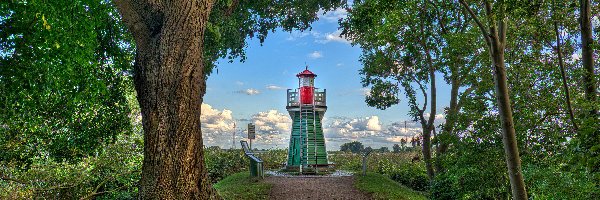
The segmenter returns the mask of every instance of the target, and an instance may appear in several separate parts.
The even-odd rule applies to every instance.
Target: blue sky
[[[392,147],[400,138],[416,134],[421,131],[419,125],[410,121],[408,114],[409,108],[403,98],[399,104],[384,111],[369,107],[364,103],[365,94],[369,90],[361,86],[359,71],[362,67],[359,61],[361,50],[358,46],[351,46],[350,42],[340,37],[337,22],[339,18],[346,16],[345,9],[340,9],[320,15],[320,19],[312,25],[314,29],[304,32],[287,32],[279,31],[270,34],[262,45],[255,39],[248,40],[247,58],[244,63],[237,62],[229,63],[225,60],[221,60],[218,65],[218,72],[209,77],[202,112],[202,124],[206,146],[232,147],[233,122],[237,124],[237,141],[242,140],[247,123],[255,123],[257,127],[257,138],[253,146],[260,148],[286,148],[290,133],[291,120],[285,108],[286,98],[286,89],[296,88],[299,80],[294,76],[304,69],[305,64],[318,76],[315,81],[316,87],[326,89],[328,109],[323,122],[328,150],[337,150],[342,143],[353,141],[359,141],[368,146],[376,148],[383,146]],[[443,108],[448,105],[450,87],[443,82],[443,78],[438,75],[438,113],[443,113]],[[438,115],[438,123],[443,122],[443,115]],[[408,128],[404,129],[404,120],[408,121]]]

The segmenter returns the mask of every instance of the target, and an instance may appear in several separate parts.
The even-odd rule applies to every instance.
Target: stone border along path
[[[322,176],[314,175],[307,175],[297,176],[281,173],[277,175],[274,174],[265,178],[264,181],[273,185],[269,194],[269,200],[281,200],[312,199],[320,200],[321,199],[327,200],[332,199],[339,200],[360,199],[371,199],[370,195],[367,194],[358,190],[353,186],[354,180],[351,173],[343,172],[335,176],[329,175]],[[270,174],[268,171],[266,174]]]

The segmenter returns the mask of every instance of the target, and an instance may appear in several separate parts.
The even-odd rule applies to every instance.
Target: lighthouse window
[[[315,79],[306,77],[304,78],[299,79],[301,80],[301,86],[313,86],[314,84],[314,80]]]

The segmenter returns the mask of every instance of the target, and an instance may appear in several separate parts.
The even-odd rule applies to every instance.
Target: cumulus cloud
[[[321,35],[318,36],[315,42],[319,43],[324,44],[331,42],[338,42],[343,43],[350,44],[351,42],[341,35],[341,30],[336,30],[336,31],[329,33],[327,33],[321,36]]]
[[[323,56],[321,52],[319,51],[313,51],[313,52],[308,54],[308,57],[314,59],[322,58]]]
[[[292,120],[287,113],[281,113],[276,110],[270,110],[265,112],[260,112],[252,116],[251,121],[255,124],[257,133],[256,137],[261,140],[261,142],[270,144],[274,145],[276,144],[283,145],[287,144],[287,140],[289,139],[290,132],[290,128],[292,124]]]
[[[236,91],[236,93],[240,93],[250,95],[255,95],[260,94],[260,91],[256,89],[252,88],[248,88],[248,89]]]
[[[318,13],[318,17],[319,19],[323,19],[327,22],[333,23],[337,23],[339,19],[346,18],[347,16],[347,10],[343,8],[338,8],[332,11],[325,12],[322,10],[321,9]]]
[[[434,121],[434,125],[437,126],[444,123],[445,121],[445,115],[440,113],[441,114],[436,114],[435,117]],[[425,113],[424,116],[427,120],[428,119],[430,115],[429,113]]]
[[[275,85],[268,85],[267,84],[266,89],[271,90],[280,90],[284,89],[283,87]]]
[[[338,149],[341,144],[354,141],[358,141],[362,143],[366,146],[370,146],[376,148],[383,146],[391,147],[394,143],[399,143],[403,138],[408,140],[411,138],[422,133],[420,123],[409,121],[406,122],[406,128],[404,120],[385,125],[380,120],[378,116],[371,116],[369,117],[356,118],[338,117],[325,118],[324,130],[327,143],[329,149]],[[434,122],[436,123],[441,119],[443,119],[443,115],[439,115],[437,120]]]
[[[235,122],[232,116],[232,111],[227,109],[219,110],[212,107],[211,105],[202,103],[201,108],[201,114],[200,118],[201,122],[201,128],[203,132],[203,138],[208,141],[212,141],[215,143],[219,143],[223,141],[231,138],[231,133],[233,133],[234,127]]]
[[[333,118],[328,124],[324,125],[325,129],[326,137],[335,138],[356,138],[372,136],[376,136],[381,134],[382,126],[378,116],[369,116],[371,117],[357,118],[351,118],[339,117]]]

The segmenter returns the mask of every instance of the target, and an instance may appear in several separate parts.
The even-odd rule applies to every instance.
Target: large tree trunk
[[[203,60],[203,35],[212,5],[212,1],[196,1],[148,2],[116,0],[116,3],[125,23],[133,34],[137,48],[134,69],[134,81],[141,110],[144,133],[144,157],[139,195],[139,199],[217,199],[216,193],[208,180],[203,157],[203,145],[200,124],[200,108],[203,96],[206,90]]]
[[[582,56],[583,68],[585,69],[585,73],[583,79],[585,91],[585,97],[594,107],[591,111],[592,117],[597,117],[598,113],[595,102],[597,98],[596,89],[597,85],[595,79],[594,67],[593,48],[592,46],[593,42],[591,26],[591,0],[580,0],[580,22],[581,34],[582,52]]]

